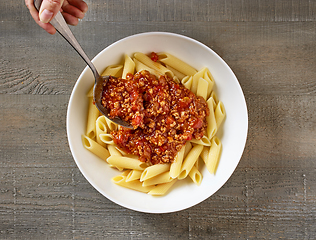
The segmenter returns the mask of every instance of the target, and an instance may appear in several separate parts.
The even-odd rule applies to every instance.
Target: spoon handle
[[[94,76],[99,77],[99,74],[95,67],[92,63],[79,44],[68,26],[64,18],[61,13],[62,12],[58,12],[57,14],[50,22],[56,29],[64,38],[77,52],[87,64],[93,72]],[[39,11],[42,1],[43,0],[34,0],[34,5],[37,9]]]

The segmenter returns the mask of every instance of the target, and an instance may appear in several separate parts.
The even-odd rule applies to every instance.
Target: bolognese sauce
[[[167,76],[157,77],[144,70],[133,75],[129,73],[125,79],[110,77],[103,90],[102,103],[109,111],[110,118],[119,117],[123,120],[130,123],[134,129],[129,129],[122,127],[115,131],[111,131],[115,144],[127,153],[138,155],[141,161],[154,164],[163,163],[172,163],[178,151],[184,146],[185,142],[193,138],[198,139],[202,138],[207,126],[206,118],[209,114],[209,110],[206,101],[201,97],[197,96],[181,84],[175,82]]]

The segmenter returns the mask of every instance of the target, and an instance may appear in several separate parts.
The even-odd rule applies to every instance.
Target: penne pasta
[[[193,166],[189,174],[189,176],[196,185],[200,185],[202,180],[202,175],[198,169],[197,167]]]
[[[107,145],[107,149],[108,149],[110,155],[113,156],[122,156],[120,152],[119,152],[115,146],[116,145]],[[111,168],[112,167],[118,169],[119,171],[123,171],[123,168],[120,168],[109,164]]]
[[[135,64],[133,60],[126,54],[125,57],[124,65],[123,69],[122,78],[125,79],[126,79],[126,75],[129,73],[134,74],[135,70]]]
[[[106,134],[101,134],[99,135],[100,141],[104,143],[105,144],[109,145],[113,145],[115,144],[113,138],[111,134],[105,133]]]
[[[215,92],[213,91],[212,90],[210,97],[211,98],[213,98],[215,105],[214,106],[214,110],[216,106],[219,101],[217,96]]]
[[[170,171],[169,173],[171,178],[177,178],[179,176],[183,160],[184,157],[185,147],[184,145],[179,152],[177,154],[173,162],[170,166]]]
[[[197,72],[193,75],[192,86],[190,90],[195,94],[196,94],[198,86],[199,79],[202,78],[203,78],[204,74],[206,69],[205,68],[201,69],[201,70]]]
[[[214,101],[212,97],[210,97],[207,102],[209,110],[209,114],[206,118],[207,124],[206,135],[208,139],[211,139],[216,134],[217,130],[217,126],[214,109]]]
[[[223,121],[226,115],[226,113],[223,103],[220,101],[219,101],[215,109],[215,116],[217,128],[219,128],[219,127]]]
[[[166,65],[171,66],[171,67],[185,75],[189,76],[193,76],[197,71],[193,67],[179,59],[169,53],[161,52],[162,53],[158,53],[159,59],[159,61],[164,63]]]
[[[153,165],[149,167],[146,168],[143,172],[140,179],[141,182],[156,176],[162,173],[169,171],[170,167],[170,166],[169,162],[168,164],[159,164]]]
[[[132,170],[126,170],[124,171],[119,175],[127,177],[128,175]]]
[[[206,100],[208,95],[208,92],[209,82],[203,78],[199,78],[201,79],[198,79],[198,83],[196,93],[197,96],[201,96],[202,97]]]
[[[190,89],[192,93],[193,92],[195,95],[197,92],[199,78],[194,78],[194,75],[192,79],[192,84]]]
[[[145,186],[149,186],[154,185],[161,184],[165,183],[170,182],[174,179],[172,177],[171,179],[169,172],[166,172],[162,173],[156,176],[146,180],[144,180],[142,185]]]
[[[192,143],[197,144],[205,146],[210,146],[211,144],[210,140],[209,139],[209,138],[204,135],[201,139],[197,140],[198,139],[193,139],[189,141]]]
[[[151,68],[155,70],[160,74],[158,75],[166,75],[172,78],[173,78],[174,75],[173,72],[168,69],[161,64],[157,62],[152,61],[148,56],[142,53],[136,52],[134,55],[135,58],[139,61]]]
[[[153,196],[162,196],[166,194],[170,188],[174,185],[177,180],[178,179],[173,179],[171,182],[160,184],[151,189],[148,193],[149,194]],[[150,187],[149,185],[148,187]]]
[[[108,132],[110,132],[116,130],[117,130],[118,127],[117,124],[114,123],[114,122],[107,118],[105,118],[107,124]]]
[[[114,148],[118,149],[116,150],[120,152],[122,156],[127,156],[128,154],[124,151],[121,149],[117,147]]]
[[[140,161],[137,159],[135,159],[127,157],[115,155],[116,156],[111,156],[106,159],[107,162],[112,165],[119,168],[125,169],[144,170],[147,166],[148,168],[148,164]]]
[[[82,138],[83,146],[88,150],[103,160],[106,161],[107,159],[110,155],[107,149],[106,149],[97,143],[97,142],[86,136],[82,135]]]
[[[107,147],[109,152],[111,156],[122,156],[121,152],[114,146],[116,145],[108,145]]]
[[[132,158],[134,159],[137,159],[138,161],[139,157],[139,156],[131,154],[127,154],[123,156],[127,157]]]
[[[139,180],[129,181],[131,182],[126,182],[126,176],[120,175],[114,177],[110,180],[116,184],[120,186],[134,190],[145,193],[147,193],[153,189],[153,186],[143,187],[141,182]]]
[[[146,70],[150,72],[150,73],[156,75],[154,76],[159,77],[160,73],[159,75],[159,72],[152,68],[151,68],[148,66],[139,61],[135,58],[133,60],[135,63],[136,72],[143,71],[141,70]]]
[[[195,145],[190,151],[184,160],[183,164],[181,168],[180,175],[179,173],[178,179],[184,179],[188,175],[192,168],[195,163],[199,157],[199,156],[203,149],[203,145]]]
[[[96,121],[99,115],[99,112],[97,108],[94,104],[93,102],[93,98],[89,98],[88,113],[87,125],[86,132],[86,136],[87,136],[92,139],[95,139],[96,135]]]
[[[185,87],[190,90],[192,86],[193,81],[193,77],[191,76],[188,76],[184,77],[181,81],[181,82],[183,85]]]
[[[203,79],[207,81],[208,83],[207,93],[207,97],[205,99],[211,94],[213,87],[215,83],[214,79],[208,68],[204,68],[206,69],[203,76]]]
[[[179,79],[183,79],[186,75],[182,73],[168,65],[166,65],[166,68],[172,71],[177,78]]]
[[[198,169],[199,169],[201,157],[199,157],[195,163],[194,166]],[[203,149],[204,149],[204,148],[203,147]]]
[[[126,177],[126,182],[130,182],[135,180],[139,180],[142,173],[142,170],[131,170],[127,176]]]
[[[209,147],[204,147],[200,155],[201,159],[205,162],[207,161],[209,151]]]
[[[203,159],[208,170],[211,174],[215,174],[219,160],[219,158],[222,146],[221,142],[216,136],[212,138],[211,142],[211,146],[208,152],[207,158],[205,159]]]
[[[192,148],[192,144],[188,141],[185,143],[184,158],[188,155],[188,154]]]
[[[105,116],[103,115],[101,116],[99,116],[96,121],[96,140],[98,143],[104,147],[106,147],[106,144],[100,140],[100,134],[104,134],[107,133],[107,129],[106,125]]]
[[[101,75],[102,76],[109,76],[120,77],[122,74],[123,65],[111,65],[109,66],[105,69]]]

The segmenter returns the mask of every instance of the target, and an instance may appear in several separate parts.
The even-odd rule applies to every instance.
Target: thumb
[[[43,1],[40,8],[39,15],[40,21],[44,23],[47,23],[53,19],[60,9],[62,5],[64,0],[43,0]]]

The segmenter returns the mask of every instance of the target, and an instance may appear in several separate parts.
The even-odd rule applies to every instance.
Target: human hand
[[[61,12],[67,23],[74,26],[78,24],[78,19],[82,19],[87,11],[88,7],[86,3],[82,0],[43,0],[39,11],[35,8],[33,0],[25,0],[25,3],[29,10],[32,16],[36,23],[49,33],[54,34],[57,30],[48,22],[54,18],[58,11],[62,11]]]

